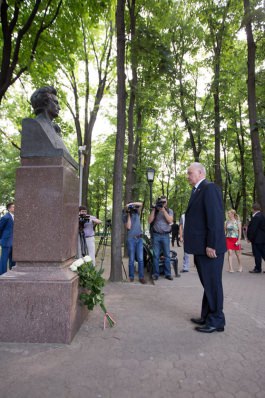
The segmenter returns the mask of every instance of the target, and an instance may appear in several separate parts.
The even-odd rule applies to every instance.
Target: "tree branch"
[[[5,136],[12,145],[13,146],[20,151],[22,149],[11,139],[13,138],[11,138],[1,129],[0,128],[0,133]]]

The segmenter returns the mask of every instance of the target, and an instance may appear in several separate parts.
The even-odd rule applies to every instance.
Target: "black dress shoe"
[[[167,275],[166,277],[165,275],[165,279],[171,280],[172,282],[173,278],[171,275]]]
[[[261,271],[254,269],[250,271],[248,272],[250,273],[261,273]]]
[[[224,327],[219,327],[219,328],[207,325],[203,326],[201,326],[195,327],[195,330],[199,332],[206,333],[211,333],[216,331],[218,332],[222,332],[224,331]]]
[[[205,324],[205,320],[202,318],[192,318],[190,319],[191,321],[192,322],[199,325],[203,325]]]

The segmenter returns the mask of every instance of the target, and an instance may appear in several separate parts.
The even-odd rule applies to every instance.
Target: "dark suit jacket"
[[[198,187],[195,193],[191,196],[185,215],[184,242],[184,250],[188,253],[198,255],[206,255],[206,246],[215,249],[217,254],[226,253],[226,243],[224,229],[224,211],[221,190],[217,185],[206,180],[203,180]]]
[[[13,218],[9,212],[8,211],[0,220],[0,240],[1,246],[6,247],[11,247],[13,244],[13,227],[14,223]]]
[[[256,244],[260,244],[264,243],[265,245],[265,216],[260,212],[258,212],[251,220],[248,226],[247,233],[247,237],[250,242]]]

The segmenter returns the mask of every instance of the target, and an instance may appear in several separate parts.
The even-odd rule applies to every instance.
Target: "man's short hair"
[[[37,89],[32,95],[30,99],[35,114],[37,115],[45,109],[49,100],[50,100],[50,95],[52,94],[56,96],[58,94],[57,93],[56,89],[52,86],[44,86],[44,87]]]
[[[11,202],[6,205],[6,207],[8,211],[12,205],[13,207],[14,203],[15,202]]]
[[[202,172],[202,174],[206,175],[206,171],[205,167],[200,163],[198,162],[194,162],[190,164],[190,167],[194,167],[198,169]]]
[[[255,211],[260,211],[261,209],[261,207],[259,203],[256,202],[252,205],[252,209]]]
[[[87,210],[87,207],[82,205],[83,206],[79,206],[79,211],[84,210],[88,211]]]
[[[163,195],[162,194],[161,199],[163,199],[167,200],[167,196]]]

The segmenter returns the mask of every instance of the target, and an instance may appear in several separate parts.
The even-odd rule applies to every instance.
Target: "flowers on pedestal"
[[[104,313],[104,330],[106,326],[106,321],[108,321],[110,327],[114,326],[116,322],[114,320],[107,311],[104,302],[104,294],[102,290],[105,284],[105,281],[102,275],[104,271],[103,269],[97,271],[93,265],[92,260],[90,256],[86,256],[83,258],[81,258],[74,261],[69,268],[74,272],[77,272],[79,279],[79,285],[82,289],[82,293],[80,295],[80,300],[86,305],[89,310],[93,310],[94,306],[99,305]]]

